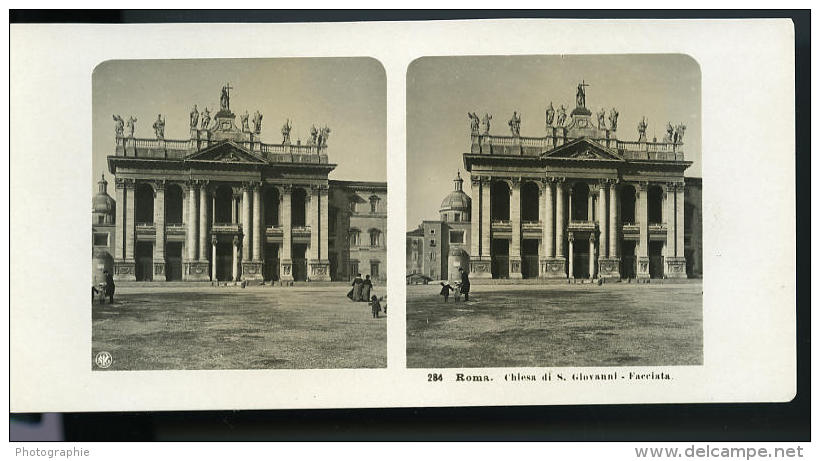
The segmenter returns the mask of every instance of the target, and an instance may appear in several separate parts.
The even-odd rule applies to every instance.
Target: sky
[[[246,110],[252,115],[257,109],[263,114],[261,138],[264,143],[282,143],[281,128],[287,117],[292,121],[291,140],[307,142],[311,125],[328,126],[332,129],[328,142],[329,162],[339,164],[329,177],[333,179],[373,181],[386,181],[386,83],[384,70],[379,62],[371,58],[284,58],[280,59],[209,59],[105,61],[95,68],[92,79],[93,191],[102,173],[112,183],[105,158],[115,150],[113,114],[118,114],[126,121],[131,114],[138,118],[134,137],[155,138],[152,126],[159,113],[166,120],[165,139],[189,139],[189,113],[195,103],[201,113],[207,105],[212,115],[219,109],[219,99],[222,86],[229,82],[233,88],[230,94],[230,108],[238,116]],[[113,196],[113,185],[109,184],[109,194]]]
[[[409,66],[407,76],[407,194],[407,227],[412,230],[424,219],[439,219],[438,208],[442,200],[453,188],[452,180],[460,169],[465,180],[464,189],[469,196],[469,174],[464,173],[462,155],[470,150],[470,124],[466,113],[475,111],[481,118],[486,111],[492,115],[491,135],[511,135],[507,123],[515,110],[521,115],[521,136],[545,136],[545,111],[551,100],[556,110],[562,103],[571,111],[575,106],[576,85],[583,80],[591,86],[586,87],[586,106],[595,114],[602,108],[619,110],[618,137],[623,141],[637,141],[637,124],[643,115],[648,119],[647,138],[663,139],[667,121],[687,125],[683,149],[686,159],[695,162],[685,172],[686,176],[701,177],[701,78],[699,64],[685,54],[664,55],[504,56],[426,57],[418,59]]]

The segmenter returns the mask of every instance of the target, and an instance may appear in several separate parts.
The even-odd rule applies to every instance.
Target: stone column
[[[329,268],[329,263],[327,251],[327,231],[328,208],[327,204],[328,194],[327,186],[321,185],[312,189],[312,195],[310,207],[311,219],[311,241],[313,261],[309,265],[311,280],[320,281],[327,281],[331,280]]]
[[[675,247],[675,193],[675,183],[667,183],[664,198],[664,220],[666,227],[666,244],[665,258],[673,258],[676,256]]]
[[[684,245],[685,247],[684,238],[684,205],[685,195],[684,184],[677,184],[676,193],[676,252],[675,254],[677,258],[685,259]]]
[[[115,224],[116,228],[115,243],[115,258],[112,277],[117,281],[126,280],[135,280],[135,262],[132,255],[132,260],[127,260],[127,239],[128,229],[133,227],[133,216],[129,219],[127,211],[129,202],[133,202],[133,195],[134,190],[133,185],[129,188],[128,184],[134,181],[129,179],[115,178],[116,190],[116,211]],[[127,193],[128,189],[132,192]]]
[[[518,279],[522,278],[521,267],[521,238],[522,226],[520,216],[520,195],[521,183],[520,178],[514,178],[512,181],[510,211],[510,219],[512,232],[512,236],[509,253],[509,275],[510,279]]]
[[[285,281],[293,281],[291,253],[292,249],[291,234],[291,206],[292,186],[288,184],[283,186],[282,201],[280,208],[282,216],[282,224],[283,238],[280,265],[280,280]]]
[[[123,260],[125,254],[124,250],[125,236],[124,232],[125,226],[125,181],[120,178],[116,178],[115,182],[116,190],[116,215],[115,220],[116,231],[115,240],[116,244],[115,251],[115,260]]]
[[[618,235],[617,231],[618,221],[617,217],[618,213],[617,186],[617,182],[613,181],[609,183],[609,251],[608,256],[612,259],[618,258]]]
[[[217,245],[218,241],[216,235],[212,235],[211,240],[212,251],[211,266],[211,280],[216,283],[217,279]]]
[[[480,225],[481,221],[481,216],[480,207],[481,203],[480,186],[481,188],[480,180],[475,176],[471,176],[471,252],[470,254],[471,262],[479,259],[481,255],[481,229]],[[471,268],[471,272],[475,272],[475,268]]]
[[[592,221],[594,220],[593,215],[593,209],[594,207],[593,202],[594,188],[597,186],[591,185],[589,188],[590,193],[588,194],[587,207],[587,221],[593,222]]]
[[[554,228],[555,226],[553,214],[553,201],[552,180],[550,179],[545,182],[544,193],[544,207],[542,208],[544,216],[542,220],[543,229],[542,242],[545,242],[543,256],[546,258],[551,258],[555,257],[555,245]]]
[[[639,211],[637,219],[639,223],[639,243],[637,267],[637,273],[636,275],[638,279],[649,279],[649,271],[648,242],[648,208],[647,204],[648,196],[648,184],[645,182],[639,182],[636,186],[636,193],[638,200],[638,205]]]
[[[251,225],[251,216],[250,185],[244,184],[242,192],[242,227],[243,231],[242,250],[242,259],[243,263],[251,260]]]
[[[603,182],[599,185],[598,196],[598,215],[597,217],[599,225],[599,258],[606,258],[608,246],[607,244],[608,240],[607,202],[606,197],[607,182]]]
[[[572,185],[571,185],[567,187],[568,201],[568,210],[566,219],[567,223],[570,223],[573,219],[572,209],[573,207],[573,191],[574,189]]]
[[[211,191],[211,223],[212,227],[216,222],[215,215],[216,217],[216,193],[215,189]]]
[[[320,235],[318,240],[320,252],[319,259],[323,261],[328,261],[328,271],[329,269],[329,254],[328,250],[329,232],[329,189],[327,185],[322,185],[319,190],[320,208],[319,218],[320,222],[319,227]]]
[[[306,223],[310,228],[310,243],[308,261],[312,262],[319,259],[318,246],[318,238],[319,234],[318,229],[318,188],[312,186],[306,190],[311,194],[308,197],[306,216],[307,216]]]
[[[199,191],[199,237],[199,261],[203,262],[207,262],[208,230],[208,221],[207,217],[208,213],[207,186],[207,182],[202,182]]]
[[[487,178],[482,178],[481,191],[482,200],[481,207],[481,254],[482,260],[490,261],[491,257],[491,211],[490,207],[491,203],[491,180]]]
[[[262,259],[261,257],[262,239],[263,233],[261,215],[262,210],[261,201],[261,187],[257,184],[253,191],[253,229],[252,233],[253,249],[252,260],[261,263]]]
[[[238,235],[234,235],[232,243],[232,280],[235,282],[239,280],[239,250],[240,240]]]
[[[155,242],[153,259],[154,273],[154,280],[165,280],[165,203],[165,180],[159,180],[154,183],[155,189],[154,212],[155,238]]]
[[[555,234],[556,238],[555,245],[555,258],[564,258],[564,233],[565,229],[564,210],[564,185],[562,179],[558,179],[555,184],[556,190],[556,206],[555,229]]]
[[[126,180],[125,189],[126,187],[126,204],[125,235],[125,259],[128,261],[134,261],[136,240],[135,235],[135,180]]]
[[[190,181],[188,184],[188,218],[186,236],[186,244],[188,260],[192,261],[197,259],[197,193],[195,181]]]
[[[231,223],[236,224],[238,223],[237,212],[239,198],[236,194],[232,192],[231,205]]]
[[[595,253],[595,235],[591,231],[589,238],[589,278],[593,280],[595,273],[596,262]]]
[[[568,236],[568,277],[573,280],[574,276],[573,271],[574,267],[574,256],[573,252],[574,248],[574,233],[569,231]]]

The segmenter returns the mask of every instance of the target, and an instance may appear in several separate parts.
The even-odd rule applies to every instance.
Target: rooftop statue
[[[331,129],[326,126],[325,126],[320,129],[318,141],[319,147],[326,147],[327,145],[327,140],[328,140]]]
[[[115,136],[119,138],[123,136],[124,128],[123,130],[124,123],[123,119],[118,115],[116,114],[112,116],[115,123]]]
[[[598,129],[601,130],[605,130],[606,128],[605,120],[606,116],[606,112],[603,108],[598,112],[597,113],[597,117]]]
[[[282,144],[284,145],[286,144],[290,144],[290,134],[292,127],[291,123],[289,119],[286,119],[286,123],[282,126],[281,131],[283,138]]]
[[[566,119],[567,115],[566,111],[566,107],[562,104],[559,108],[558,112],[557,121],[557,125],[560,126],[564,126]]]
[[[489,135],[491,124],[492,115],[485,113],[482,123],[483,125],[483,134],[485,135]]]
[[[513,137],[520,137],[520,129],[521,119],[519,114],[515,110],[512,117],[508,122]]]
[[[190,128],[195,130],[198,124],[199,116],[199,114],[196,103],[193,107],[192,111],[190,113]]]
[[[261,132],[262,120],[263,117],[261,113],[257,110],[254,115],[253,119],[254,129],[254,133],[256,134],[260,134]]]
[[[617,127],[619,112],[614,108],[612,108],[610,112],[608,117],[611,131],[617,131]]]
[[[684,134],[687,127],[683,124],[679,124],[675,127],[674,134],[674,142],[677,143],[682,143]]]
[[[317,145],[317,141],[319,133],[319,131],[315,124],[311,126],[310,133],[310,139],[308,144],[312,146]]]
[[[674,128],[671,123],[672,122],[668,122],[666,128],[666,134],[664,138],[664,142],[674,142]]]
[[[473,112],[468,112],[468,117],[470,121],[471,133],[472,134],[479,134],[479,123],[480,125],[479,117]]]
[[[638,141],[639,142],[645,142],[646,140],[646,134],[647,124],[645,116],[643,116],[641,120],[639,122],[637,128],[639,136]]]
[[[223,86],[220,98],[220,106],[221,110],[230,111],[230,95],[229,93],[232,88],[229,83]]]
[[[551,101],[550,102],[549,106],[546,110],[546,124],[548,127],[552,126],[554,119],[555,114],[555,110]]]
[[[242,132],[250,132],[249,123],[248,124],[249,115],[246,109],[244,113],[240,115],[241,129]]]
[[[135,129],[135,125],[137,121],[137,117],[136,119],[132,114],[126,122],[126,126],[128,130],[128,136],[133,138]]]
[[[578,84],[576,96],[576,101],[577,107],[586,107],[585,102],[585,86],[590,86],[583,81],[579,84]]]
[[[208,129],[210,125],[210,121],[211,119],[209,109],[208,110],[207,106],[202,114],[201,121],[201,129]]]
[[[159,113],[157,119],[152,126],[153,126],[157,139],[164,139],[164,135],[165,121]]]

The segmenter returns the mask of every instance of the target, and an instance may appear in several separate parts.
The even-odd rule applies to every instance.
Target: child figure
[[[455,282],[455,287],[453,288],[454,294],[454,300],[457,304],[461,299],[461,283],[459,282]]]
[[[447,303],[449,296],[451,290],[454,291],[456,290],[448,283],[450,282],[440,282],[442,288],[440,292],[440,295],[444,297],[444,302]]]
[[[381,310],[381,308],[378,297],[375,295],[373,295],[370,303],[372,307],[372,317],[375,318],[379,318],[379,313]]]

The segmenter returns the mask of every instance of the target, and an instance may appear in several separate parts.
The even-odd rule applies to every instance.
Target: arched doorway
[[[636,224],[636,191],[633,185],[626,185],[621,188],[620,203],[620,210],[621,222],[624,224]]]
[[[291,197],[291,227],[306,227],[306,215],[307,193],[303,188],[294,188]]]
[[[165,216],[166,224],[183,224],[183,192],[181,187],[176,184],[170,184],[166,187],[165,194]]]
[[[154,190],[148,183],[138,183],[135,192],[135,223],[153,224],[154,220]]]
[[[510,217],[510,188],[506,181],[493,181],[490,189],[491,201],[491,208],[490,213],[492,221],[509,221]]]
[[[521,189],[521,201],[520,205],[521,219],[522,222],[539,222],[539,204],[540,188],[536,183],[528,181],[522,184]]]

